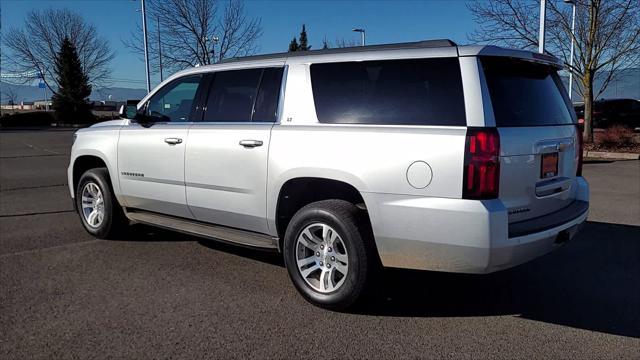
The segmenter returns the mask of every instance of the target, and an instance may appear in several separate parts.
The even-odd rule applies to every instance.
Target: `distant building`
[[[0,105],[0,109],[5,110],[12,110],[19,109],[19,106],[21,105],[14,104],[8,103],[10,104],[2,104]]]
[[[53,109],[52,108],[52,101],[50,100],[36,100],[38,101],[34,101],[34,109],[41,110]]]
[[[112,101],[92,101],[92,110],[95,111],[109,111],[113,112],[118,111],[118,107],[122,104],[122,102]]]
[[[19,109],[22,110],[33,110],[35,106],[33,101],[22,101],[19,106]]]

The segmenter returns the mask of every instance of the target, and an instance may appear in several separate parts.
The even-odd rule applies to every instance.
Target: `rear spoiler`
[[[479,46],[474,45],[472,46],[459,46],[458,48],[459,56],[463,57],[466,56],[493,56],[514,58],[543,64],[555,67],[560,69],[564,68],[563,62],[559,59],[551,55],[528,51],[523,50],[509,49],[491,45]]]

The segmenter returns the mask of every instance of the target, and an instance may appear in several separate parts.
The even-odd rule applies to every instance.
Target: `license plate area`
[[[558,159],[559,157],[557,152],[553,152],[555,153],[550,153],[542,154],[541,163],[541,170],[540,175],[541,179],[545,179],[554,177],[558,175]]]

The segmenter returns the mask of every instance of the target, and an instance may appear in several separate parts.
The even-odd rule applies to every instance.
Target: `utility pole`
[[[572,12],[571,35],[570,58],[569,84],[569,95],[570,101],[572,98],[573,73],[574,53],[574,48],[575,28],[576,6],[575,0],[564,0],[565,3],[572,4]]]
[[[147,25],[146,19],[145,4],[145,0],[141,0],[141,7],[143,27],[143,31],[144,53],[145,62],[146,78],[146,82],[147,92],[149,93],[151,89],[150,82],[149,58],[148,53]]]
[[[539,36],[539,53],[544,53],[545,33],[545,28],[546,6],[546,0],[540,0],[540,15]]]
[[[163,73],[162,56],[161,41],[160,28],[160,24],[159,17],[157,17],[157,24],[158,38],[158,42],[159,62],[159,68],[160,82],[164,81],[163,80]]]

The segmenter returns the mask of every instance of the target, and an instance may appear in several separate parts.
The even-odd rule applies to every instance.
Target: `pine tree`
[[[88,77],[83,71],[79,57],[76,48],[66,36],[55,60],[55,72],[59,86],[57,93],[53,95],[52,100],[53,105],[58,121],[69,123],[84,123],[91,122],[94,118],[90,110],[88,99],[91,93],[92,89],[88,82]]]
[[[328,42],[326,38],[326,35],[323,39],[323,45],[322,50],[325,50],[330,48]]]
[[[311,46],[308,46],[308,42],[306,28],[304,24],[303,24],[301,33],[300,34],[300,44],[298,50],[299,51],[306,51],[311,49]]]
[[[295,36],[290,43],[289,46],[289,52],[294,52],[299,51],[299,45]]]

